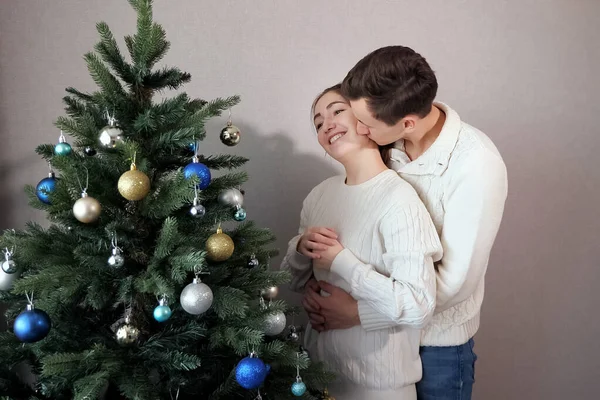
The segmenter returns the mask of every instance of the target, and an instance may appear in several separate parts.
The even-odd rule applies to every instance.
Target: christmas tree
[[[4,258],[0,272],[0,301],[10,305],[5,315],[10,329],[0,334],[0,396],[13,399],[86,399],[105,398],[144,399],[312,398],[330,376],[301,349],[297,333],[285,318],[295,311],[276,298],[278,286],[288,283],[288,273],[269,270],[269,259],[277,254],[269,245],[275,240],[271,233],[246,220],[241,186],[248,178],[240,169],[248,160],[236,155],[203,155],[201,142],[205,135],[205,121],[231,109],[241,100],[236,96],[206,101],[180,93],[156,102],[155,94],[182,87],[192,76],[174,67],[155,67],[169,49],[164,29],[153,21],[151,0],[128,0],[137,14],[137,34],[124,37],[130,60],[125,59],[106,23],[96,24],[101,40],[84,59],[99,90],[88,94],[69,87],[64,99],[66,114],[55,121],[60,133],[58,143],[40,145],[35,151],[50,165],[49,176],[26,189],[32,206],[46,211],[50,224],[47,228],[31,222],[23,231],[6,230],[0,238]],[[240,130],[229,121],[221,133],[222,144],[233,146],[240,140]],[[28,367],[36,383],[26,385],[14,367]],[[217,170],[224,170],[220,176],[211,176]]]

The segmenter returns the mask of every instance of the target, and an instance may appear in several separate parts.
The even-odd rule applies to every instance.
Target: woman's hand
[[[313,260],[313,267],[326,270],[330,270],[332,264],[337,255],[345,248],[341,244],[337,239],[331,239],[329,245],[323,250],[316,250],[315,253],[319,256]]]
[[[332,229],[324,227],[309,227],[298,242],[297,249],[298,252],[312,259],[317,259],[321,256],[316,252],[327,250],[327,247],[335,244],[337,237],[336,232]]]

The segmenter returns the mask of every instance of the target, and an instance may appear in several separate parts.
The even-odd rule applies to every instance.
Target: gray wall
[[[301,201],[311,187],[338,168],[324,156],[310,129],[309,106],[317,91],[342,79],[346,71],[364,54],[384,44],[409,44],[426,56],[438,73],[441,99],[455,108],[465,120],[487,132],[497,144],[509,169],[510,191],[505,217],[490,263],[481,329],[475,340],[479,360],[475,398],[489,400],[524,399],[564,400],[597,398],[600,387],[599,300],[596,289],[600,282],[598,246],[600,192],[597,154],[600,149],[597,94],[600,86],[596,73],[600,58],[598,18],[600,2],[592,0],[451,1],[431,0],[424,2],[402,0],[342,1],[161,1],[157,1],[155,15],[167,30],[173,48],[165,62],[192,72],[194,81],[185,88],[188,93],[206,98],[239,93],[244,100],[234,111],[234,120],[244,131],[242,142],[234,151],[252,158],[247,167],[252,179],[246,186],[249,216],[276,232],[281,248],[296,230]],[[46,166],[33,152],[36,143],[56,141],[59,133],[51,124],[62,112],[63,89],[70,85],[87,91],[94,88],[81,57],[96,41],[94,23],[105,19],[119,38],[135,29],[134,15],[124,0],[78,1],[2,0],[0,8],[0,228],[22,227],[28,219],[43,220],[42,214],[28,208],[21,186],[36,182],[46,174]],[[212,121],[204,152],[228,151],[217,138],[225,117]]]

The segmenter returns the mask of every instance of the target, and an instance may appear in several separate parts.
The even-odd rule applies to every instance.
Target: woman
[[[416,399],[415,384],[421,377],[421,365],[419,355],[420,329],[427,323],[435,308],[435,279],[434,262],[441,258],[442,248],[431,218],[413,188],[385,165],[380,148],[366,136],[356,134],[357,122],[348,103],[340,94],[337,85],[324,91],[315,101],[312,109],[319,142],[328,154],[344,166],[345,174],[327,179],[312,190],[303,203],[299,233],[290,243],[282,267],[293,272],[292,289],[300,291],[312,276],[344,289],[358,301],[361,324],[348,329],[329,330],[319,333],[308,327],[305,343],[312,356],[326,363],[339,377],[328,391],[339,400],[412,400]],[[310,239],[315,234],[327,237],[328,245],[323,245]],[[325,226],[333,229],[318,228]]]

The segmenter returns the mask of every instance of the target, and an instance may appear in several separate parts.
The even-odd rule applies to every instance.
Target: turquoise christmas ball
[[[154,317],[156,321],[160,322],[164,322],[168,320],[171,316],[172,315],[172,311],[168,305],[159,305],[154,309],[153,314]]]
[[[65,142],[57,143],[54,149],[55,154],[61,156],[65,156],[69,155],[72,151],[71,145]]]
[[[291,390],[293,395],[298,397],[304,395],[307,389],[306,384],[305,386],[304,382],[300,381],[301,382],[294,382],[292,385]]]
[[[238,208],[240,209],[237,209],[234,215],[234,219],[237,221],[243,221],[245,220],[247,215],[245,210],[242,208]]]

